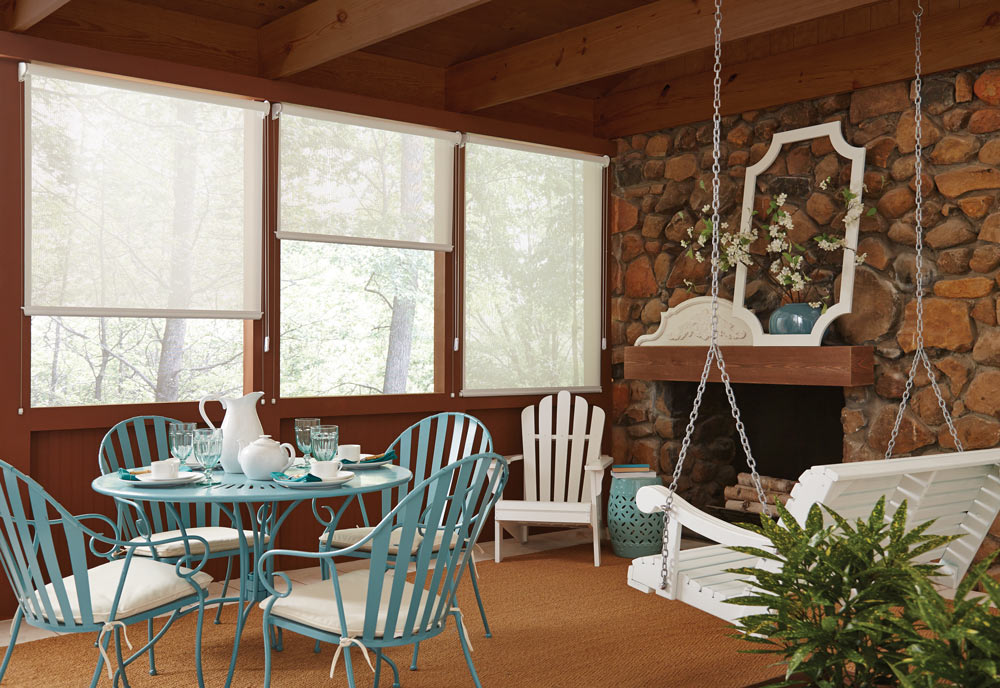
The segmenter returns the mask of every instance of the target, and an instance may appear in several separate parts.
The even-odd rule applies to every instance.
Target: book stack
[[[611,476],[617,478],[637,478],[656,477],[656,472],[647,464],[618,464],[611,467]]]

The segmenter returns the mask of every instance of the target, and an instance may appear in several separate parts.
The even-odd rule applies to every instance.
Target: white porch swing
[[[850,520],[867,516],[880,497],[885,497],[887,519],[907,500],[909,526],[936,519],[929,533],[964,533],[963,537],[942,548],[925,554],[920,561],[940,561],[943,576],[937,580],[943,594],[954,593],[1000,510],[1000,448],[965,452],[924,348],[923,326],[922,128],[920,29],[923,9],[918,0],[915,16],[916,262],[916,345],[906,385],[883,461],[820,465],[803,472],[786,506],[795,519],[803,524],[811,506],[820,502]],[[749,586],[737,574],[725,573],[728,568],[765,566],[764,560],[729,550],[731,546],[771,547],[769,539],[709,515],[675,494],[712,364],[717,364],[760,503],[767,515],[767,503],[718,342],[720,114],[721,58],[721,0],[715,0],[715,38],[712,207],[712,337],[670,486],[642,487],[637,496],[637,506],[647,514],[662,510],[664,522],[662,554],[634,559],[627,576],[630,587],[681,601],[731,622],[754,610],[726,603],[733,597],[747,594]],[[958,452],[890,460],[919,365],[925,369]],[[680,549],[681,525],[718,544],[684,550]]]

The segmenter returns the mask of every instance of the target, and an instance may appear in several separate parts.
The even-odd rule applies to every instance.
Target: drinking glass
[[[319,425],[311,428],[311,448],[314,459],[318,461],[331,461],[336,455],[338,447],[339,433],[339,427],[335,425]]]
[[[220,460],[222,451],[222,429],[207,428],[194,430],[193,449],[195,458],[205,472],[205,480],[199,484],[211,485],[220,483],[212,478],[212,472]]]
[[[191,454],[193,450],[193,444],[194,432],[196,429],[196,423],[170,423],[168,437],[169,446],[171,455],[183,464]]]
[[[297,446],[304,456],[305,464],[309,463],[311,451],[311,429],[320,425],[322,419],[316,418],[296,418],[294,422],[295,436]]]

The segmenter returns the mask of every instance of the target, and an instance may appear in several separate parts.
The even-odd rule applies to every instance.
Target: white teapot
[[[271,472],[282,472],[291,466],[294,461],[295,455],[294,447],[288,443],[279,444],[268,435],[260,435],[258,439],[248,443],[241,440],[239,446],[238,462],[244,474],[252,480],[271,480]]]

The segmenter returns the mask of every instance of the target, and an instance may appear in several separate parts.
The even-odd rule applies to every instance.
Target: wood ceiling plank
[[[662,0],[453,66],[447,73],[447,96],[450,109],[471,111],[554,90],[654,63],[711,45],[713,32],[712,4],[707,0]],[[732,40],[807,21],[833,13],[871,4],[871,0],[744,0],[727,8],[723,29],[727,39]],[[669,39],[665,41],[664,26],[670,26]]]
[[[64,6],[70,0],[14,0],[8,11],[9,15],[5,25],[6,30],[17,31],[25,31],[41,21]]]
[[[913,35],[910,22],[741,64],[723,67],[722,110],[724,114],[737,113],[894,81],[911,76],[913,68]],[[711,115],[712,83],[709,73],[664,79],[658,65],[634,72],[624,85],[597,102],[596,134],[612,138],[706,119]],[[1000,13],[994,3],[980,3],[924,23],[924,73],[931,73],[996,59],[1000,36]]]
[[[245,74],[257,74],[256,31],[251,28],[203,18],[154,6],[121,0],[73,0],[43,22],[31,28],[27,33],[38,37],[117,52],[154,58],[168,56],[171,61],[196,65],[210,65],[218,69]]]
[[[594,100],[556,92],[552,92],[484,109],[477,114],[509,121],[531,123],[543,121],[553,128],[584,134],[592,134],[594,125]]]
[[[369,46],[381,41],[482,4],[488,0],[317,0],[302,8],[267,24],[260,29],[259,40],[262,75],[271,78],[285,77]]]

